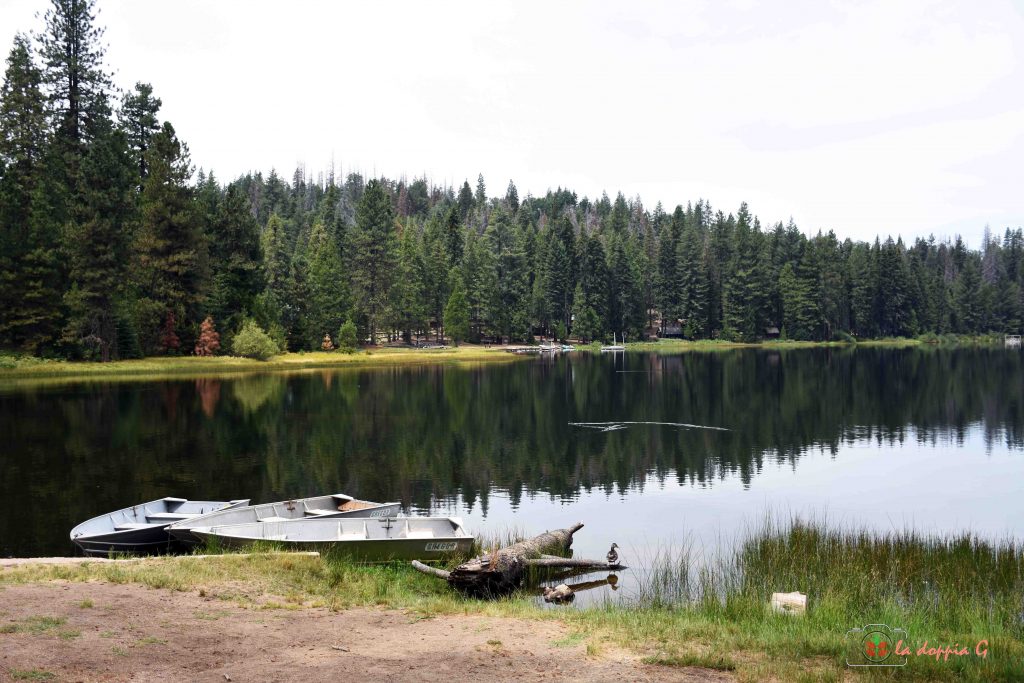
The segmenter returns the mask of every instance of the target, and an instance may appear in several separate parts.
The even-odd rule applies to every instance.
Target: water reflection
[[[678,507],[697,499],[725,521],[763,506],[763,486],[788,472],[786,496],[835,504],[851,489],[887,505],[900,494],[885,478],[912,460],[920,471],[914,485],[958,513],[993,506],[992,473],[1019,482],[1024,400],[1021,353],[1001,350],[936,350],[863,348],[603,356],[583,354],[543,361],[468,368],[443,366],[354,370],[149,383],[91,384],[12,390],[0,394],[0,432],[4,446],[1,490],[10,512],[0,517],[0,555],[67,554],[67,530],[81,519],[134,502],[167,495],[264,501],[340,490],[371,499],[401,500],[411,509],[452,509],[482,523],[548,528],[563,511],[572,522],[597,514],[605,525],[613,508],[628,524],[642,520],[658,539],[682,523]],[[678,422],[725,427],[729,432],[644,424],[608,432],[573,428],[572,422]],[[870,467],[890,474],[863,478],[849,468],[866,448],[876,455]]]

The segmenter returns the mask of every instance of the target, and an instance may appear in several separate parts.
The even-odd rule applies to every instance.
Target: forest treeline
[[[224,184],[211,172],[195,171],[185,144],[160,116],[161,101],[146,82],[121,93],[104,65],[103,32],[96,22],[95,0],[53,0],[38,34],[17,36],[9,53],[0,100],[0,347],[42,355],[102,359],[193,353],[203,320],[211,316],[225,352],[243,325],[265,331],[279,350],[316,350],[355,324],[359,340],[410,340],[425,334],[461,340],[528,340],[539,335],[593,340],[616,335],[634,340],[653,333],[750,341],[780,332],[788,338],[818,340],[944,333],[1021,332],[1024,238],[1020,228],[986,236],[979,250],[968,249],[962,241],[877,239],[872,243],[838,239],[831,231],[808,237],[793,224],[762,225],[745,204],[728,214],[699,199],[669,210],[623,197],[580,198],[568,188],[520,198],[514,183],[489,195],[483,176],[456,189],[417,179],[364,178],[359,173],[309,175],[300,167],[289,178],[253,172]]]

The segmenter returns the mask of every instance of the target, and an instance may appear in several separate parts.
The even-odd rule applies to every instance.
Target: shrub
[[[837,330],[834,336],[837,340],[846,343],[856,343],[856,339],[849,333],[842,330]]]
[[[252,358],[264,361],[278,353],[279,348],[272,338],[252,320],[246,320],[232,341],[232,351],[234,355]]]
[[[356,350],[358,343],[356,326],[351,320],[347,320],[340,328],[338,336],[338,348],[347,353],[351,353]]]

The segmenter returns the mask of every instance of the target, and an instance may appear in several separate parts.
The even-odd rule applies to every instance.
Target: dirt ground
[[[594,657],[557,622],[459,615],[426,618],[398,611],[359,609],[337,612],[321,609],[246,609],[221,600],[133,585],[94,583],[38,583],[0,588],[0,680],[109,681],[304,681],[442,681],[449,683],[516,680],[533,681],[732,681],[732,677],[717,671],[646,665],[630,654],[605,648]]]

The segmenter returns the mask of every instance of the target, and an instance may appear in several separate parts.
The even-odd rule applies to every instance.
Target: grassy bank
[[[684,351],[721,351],[746,348],[786,349],[870,346],[902,348],[909,347],[934,348],[939,347],[948,348],[962,346],[1003,346],[1004,336],[997,334],[975,335],[938,335],[929,333],[914,337],[893,337],[847,341],[822,341],[766,340],[752,343],[734,342],[719,340],[700,340],[666,339],[649,342],[632,342],[626,344],[627,349],[633,351],[677,352]],[[587,346],[598,350],[600,345],[596,344]]]
[[[655,558],[634,600],[583,609],[544,610],[523,595],[492,602],[465,599],[449,592],[444,582],[417,573],[405,565],[355,566],[338,559],[279,554],[151,559],[132,563],[82,563],[60,566],[30,565],[0,571],[0,585],[47,580],[134,582],[157,588],[197,592],[257,609],[300,609],[314,605],[340,610],[350,606],[379,606],[405,610],[423,617],[439,614],[480,614],[563,620],[593,656],[610,644],[635,650],[650,661],[671,665],[696,665],[732,671],[742,680],[840,680],[848,676],[932,680],[1024,680],[1024,549],[1012,543],[989,544],[970,537],[928,538],[906,533],[881,537],[797,522],[784,525],[767,524],[751,533],[733,552],[700,567],[686,551]],[[912,653],[905,668],[850,671],[847,630],[876,622],[907,630]],[[773,614],[767,607],[771,592],[797,590],[809,594],[809,612],[804,618]],[[926,639],[930,646],[967,646],[971,655],[915,656]],[[988,641],[985,659],[973,654],[979,641]]]
[[[388,348],[362,350],[349,354],[338,352],[307,352],[282,354],[263,361],[231,356],[203,357],[156,357],[100,363],[41,359],[33,357],[0,354],[0,382],[15,386],[40,380],[56,381],[93,379],[98,380],[156,380],[180,377],[221,376],[265,372],[295,372],[350,367],[380,367],[431,364],[473,364],[512,361],[530,357],[507,353],[503,348],[464,344],[458,347],[438,349]],[[769,340],[755,343],[743,343],[718,340],[689,340],[670,339],[648,342],[626,343],[627,351],[667,353],[695,351],[715,352],[750,348],[787,349],[870,346],[937,348],[942,347],[1003,345],[1002,337],[998,335],[967,336],[945,335],[923,335],[918,338],[890,338],[860,341],[855,343]],[[599,353],[601,343],[576,345],[578,351]]]
[[[201,357],[156,357],[108,362],[78,362],[7,356],[0,357],[0,381],[6,380],[40,378],[128,378],[153,379],[278,371],[296,371],[350,367],[390,366],[445,363],[468,364],[491,362],[508,362],[519,357],[499,349],[468,345],[463,345],[456,348],[434,349],[390,348],[363,350],[349,354],[337,352],[286,353],[264,361],[231,356]]]

